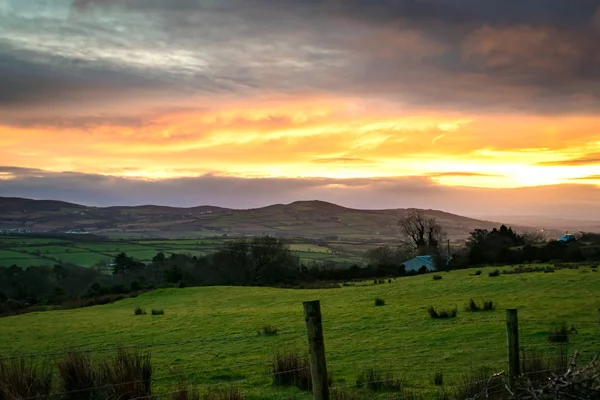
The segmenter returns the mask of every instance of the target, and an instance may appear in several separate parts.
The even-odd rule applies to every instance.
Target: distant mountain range
[[[137,236],[178,238],[223,235],[240,236],[268,234],[283,237],[300,237],[318,238],[335,237],[347,239],[388,241],[398,239],[398,220],[407,215],[412,209],[362,210],[348,208],[322,201],[300,201],[289,204],[276,204],[260,208],[243,210],[208,206],[184,208],[150,205],[135,206],[93,207],[59,201],[0,197],[0,229],[5,230],[15,229],[36,232],[57,232],[78,231],[116,236]],[[420,210],[439,221],[451,240],[463,240],[473,229],[498,227],[501,223],[465,217],[437,210]],[[519,231],[537,229],[528,224],[517,224],[512,227]],[[556,235],[563,231],[553,229],[549,234]]]

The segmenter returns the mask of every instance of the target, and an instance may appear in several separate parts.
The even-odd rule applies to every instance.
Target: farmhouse
[[[433,257],[428,255],[422,256],[417,256],[412,259],[408,260],[403,263],[406,271],[417,271],[424,267],[429,271],[434,271],[435,267]]]
[[[424,267],[429,271],[435,271],[436,269],[434,257],[429,255],[424,255],[420,256],[417,256],[412,259],[403,262],[406,271],[418,271]],[[446,257],[446,263],[450,263],[450,257]]]

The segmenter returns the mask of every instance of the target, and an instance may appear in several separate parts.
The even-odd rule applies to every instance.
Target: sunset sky
[[[320,199],[360,208],[433,207],[463,214],[532,214],[583,217],[600,211],[600,0],[0,0],[0,196],[49,198],[99,205],[151,203],[184,206],[207,204],[244,208],[298,200]]]

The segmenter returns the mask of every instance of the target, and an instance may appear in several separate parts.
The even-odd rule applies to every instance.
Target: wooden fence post
[[[515,380],[520,374],[520,353],[519,342],[518,319],[517,309],[507,309],[506,312],[507,336],[508,359],[509,365],[509,372],[508,376],[509,380],[509,387],[514,388]]]
[[[303,302],[305,320],[307,329],[310,361],[310,367],[312,380],[313,400],[329,400],[329,382],[326,364],[325,352],[320,304],[319,301]]]

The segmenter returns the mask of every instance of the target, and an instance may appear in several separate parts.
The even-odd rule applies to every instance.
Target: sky
[[[0,195],[67,200],[91,205],[158,204],[185,206],[208,204],[244,208],[302,200],[320,199],[358,208],[435,208],[463,214],[531,214],[582,217],[600,213],[600,13],[600,0],[17,0],[0,0]]]

